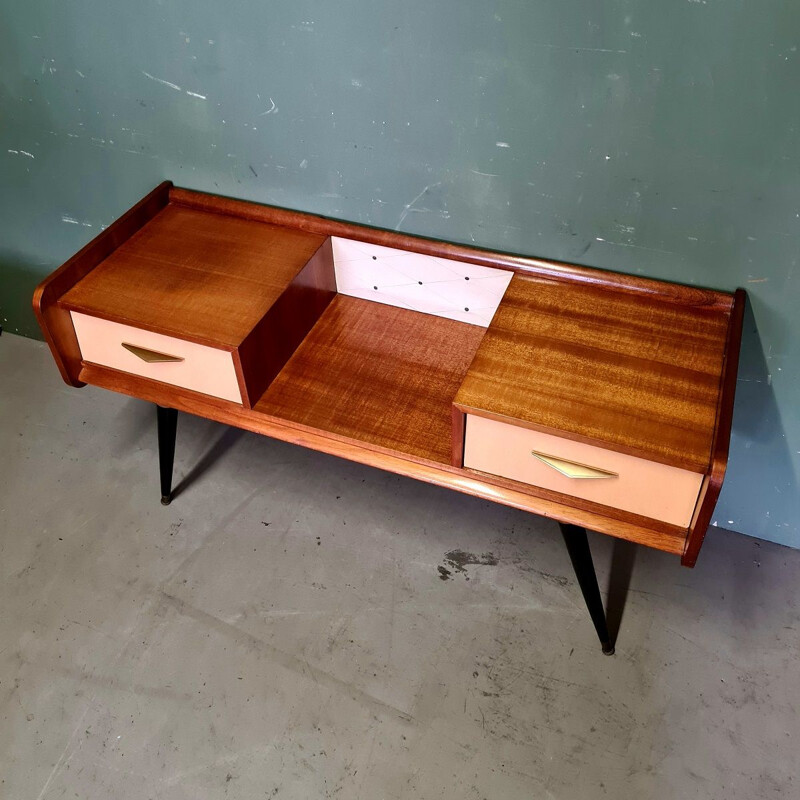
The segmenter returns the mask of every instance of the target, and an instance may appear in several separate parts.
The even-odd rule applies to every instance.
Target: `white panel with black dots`
[[[332,237],[333,252],[337,287],[339,293],[473,324],[484,327],[488,326],[514,274],[510,271],[490,268],[336,237]]]

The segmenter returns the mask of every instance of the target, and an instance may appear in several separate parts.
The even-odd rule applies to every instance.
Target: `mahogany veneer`
[[[484,328],[338,294],[254,409],[311,428],[446,465],[451,457],[451,403],[484,333]]]
[[[231,352],[244,404],[253,405],[336,292],[331,247],[327,237],[256,221],[244,220],[168,203],[58,300],[61,308]]]
[[[522,426],[590,443],[703,474],[709,466],[729,320],[727,311],[704,305],[678,305],[653,296],[644,298],[615,292],[611,287],[585,286],[579,293],[568,283],[518,275],[513,278],[454,403],[465,412],[501,419],[512,419]]]
[[[239,219],[169,204],[106,258],[82,280],[62,297],[62,305],[78,311],[189,339],[203,344],[234,348],[241,343],[325,241],[325,237],[259,222]]]
[[[558,519],[681,555],[683,564],[693,566],[720,489],[727,459],[744,293],[735,295],[425,240],[175,188],[165,182],[41,284],[34,297],[35,311],[65,381],[77,386],[88,383]],[[488,329],[337,294],[330,236],[516,272]],[[557,450],[559,442],[579,443],[564,453],[611,454],[613,464],[648,462],[656,475],[690,476],[700,495],[677,514],[634,503],[625,510],[612,492],[571,490],[570,478],[539,481],[527,476],[525,441],[518,452],[522,469],[506,470],[501,452],[484,461],[479,441],[468,441],[480,464],[498,474],[464,467],[465,436],[470,438],[469,417],[501,421],[517,449],[514,430],[543,432]],[[213,390],[195,391],[170,379],[169,368],[126,369],[125,362],[83,355],[71,312],[228,353],[235,368],[241,404]],[[126,352],[142,351],[137,342],[126,342]],[[150,344],[157,358],[170,350]]]

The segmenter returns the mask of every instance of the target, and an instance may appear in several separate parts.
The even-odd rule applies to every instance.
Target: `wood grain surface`
[[[255,407],[257,411],[304,425],[437,462],[451,462],[452,399],[484,333],[484,328],[338,294]]]
[[[170,204],[108,257],[63,297],[62,304],[71,309],[213,346],[238,347],[325,240],[324,236],[192,209]]]
[[[575,287],[561,282],[515,275],[454,401],[459,409],[571,438],[697,472],[705,472],[709,468],[728,325],[729,314],[717,308],[684,307],[655,298],[620,293],[593,286]]]

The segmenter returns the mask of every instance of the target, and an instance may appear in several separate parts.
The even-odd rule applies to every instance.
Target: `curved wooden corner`
[[[60,298],[71,288],[163,208],[169,202],[170,181],[164,181],[157,187],[36,287],[32,300],[33,310],[61,374],[67,384],[78,387],[85,385],[79,378],[81,363],[80,351],[69,313],[59,305]]]
[[[746,296],[745,290],[740,288],[735,292],[729,321],[719,403],[712,447],[711,469],[704,482],[695,514],[689,529],[681,560],[682,565],[691,567],[695,565],[720,492],[726,471],[732,422]]]

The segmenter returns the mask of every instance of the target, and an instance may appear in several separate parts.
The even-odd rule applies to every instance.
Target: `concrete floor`
[[[800,796],[800,648],[800,553],[712,528],[695,571],[656,551],[617,547],[607,537],[591,536],[602,587],[607,587],[613,553],[633,567],[615,658],[601,655],[554,522],[186,416],[180,418],[175,477],[185,488],[167,509],[159,504],[154,411],[144,403],[88,387],[78,391],[62,384],[45,345],[4,333],[0,342],[0,797],[14,800],[56,798],[290,798],[455,798],[459,800],[643,798],[794,798]],[[490,563],[453,568],[456,550]]]

